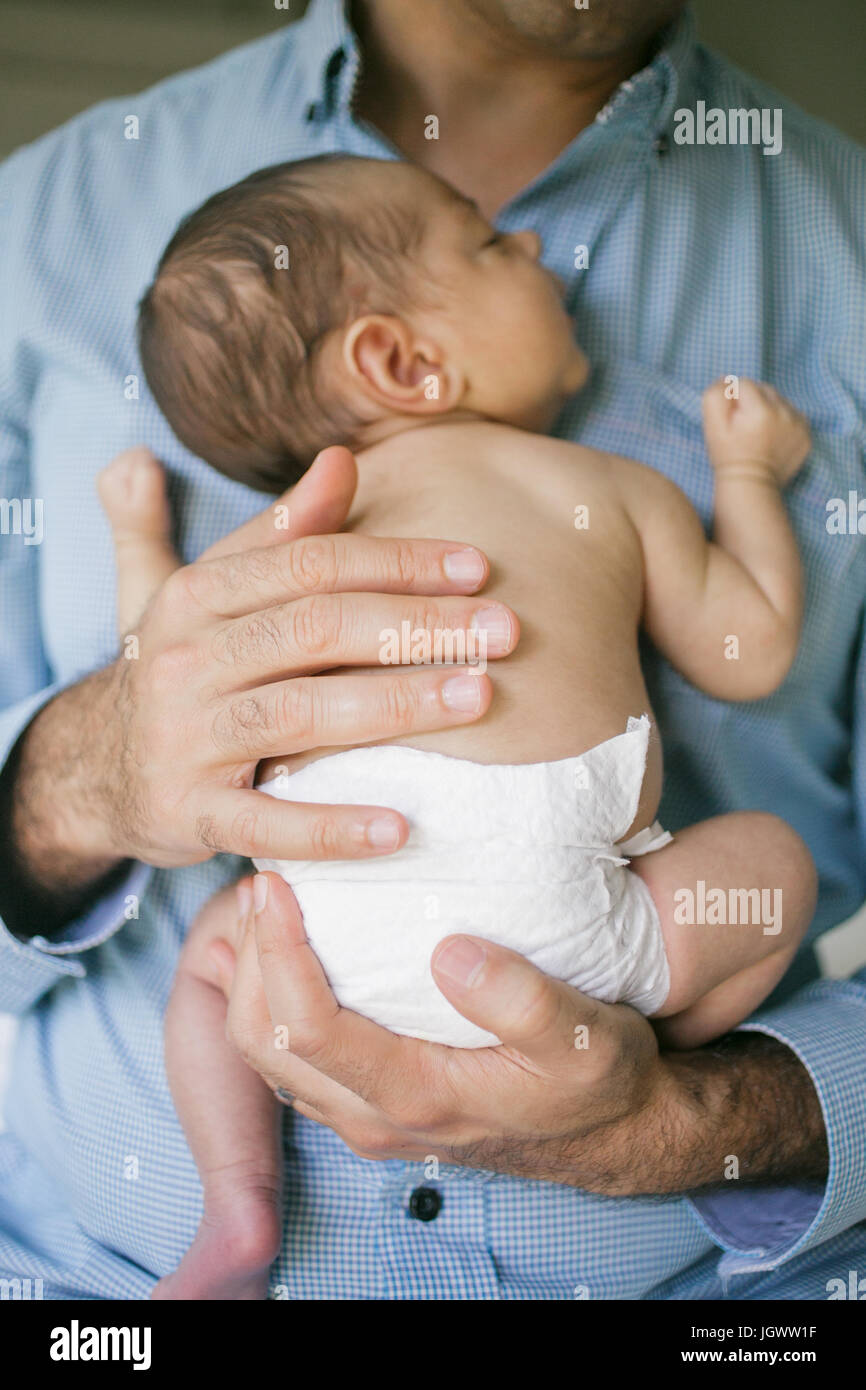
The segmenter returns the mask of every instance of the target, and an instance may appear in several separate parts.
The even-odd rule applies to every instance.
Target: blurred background
[[[0,157],[105,97],[132,93],[173,72],[208,60],[225,50],[285,25],[302,14],[307,0],[288,0],[288,9],[277,9],[273,0],[0,0]],[[866,144],[866,0],[693,0],[701,38],[817,114]]]
[[[207,61],[226,50],[281,27],[302,15],[307,0],[289,0],[288,10],[275,8],[274,0],[0,0],[0,158],[103,98],[135,92],[176,71]],[[795,100],[798,104],[866,144],[866,0],[693,0],[701,39]],[[824,936],[818,946],[825,973],[843,976],[866,961],[866,911]],[[11,1021],[0,1017],[0,1090]]]

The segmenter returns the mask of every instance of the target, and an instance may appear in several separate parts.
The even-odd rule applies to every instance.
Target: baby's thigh
[[[780,952],[793,955],[813,916],[816,896],[816,876],[810,853],[798,834],[780,818],[760,811],[719,816],[680,831],[672,843],[658,851],[632,860],[630,868],[648,887],[658,912],[671,972],[671,989],[664,1013],[681,1010],[741,970]]]

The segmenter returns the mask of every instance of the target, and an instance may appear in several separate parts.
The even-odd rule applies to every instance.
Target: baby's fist
[[[739,398],[729,398],[724,379],[716,382],[704,392],[702,403],[705,439],[710,460],[717,472],[737,472],[768,476],[781,487],[796,475],[808,455],[811,445],[810,431],[805,417],[770,386],[743,378],[738,383]]]

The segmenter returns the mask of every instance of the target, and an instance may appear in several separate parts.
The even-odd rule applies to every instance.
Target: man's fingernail
[[[257,874],[253,880],[253,899],[254,909],[257,915],[263,910],[267,902],[268,892],[268,881],[266,876],[262,874]]]
[[[490,656],[504,654],[510,650],[513,643],[513,625],[509,612],[500,605],[482,608],[472,617],[472,628],[486,634],[487,652]]]
[[[472,988],[477,982],[486,960],[486,951],[476,942],[467,938],[458,937],[448,943],[435,958],[436,973],[443,975],[465,988]]]
[[[245,878],[239,881],[236,886],[236,894],[239,917],[243,920],[248,916],[250,910],[252,898],[252,892],[249,880]]]
[[[482,555],[476,550],[468,548],[445,554],[443,561],[443,567],[446,577],[455,584],[476,586],[482,583],[485,573],[485,565]]]
[[[449,679],[442,687],[442,698],[445,704],[452,710],[463,713],[478,713],[481,706],[481,685],[479,679],[474,676],[464,675]]]
[[[370,847],[377,849],[396,849],[399,843],[400,835],[400,825],[394,818],[386,817],[381,817],[367,823],[365,832],[367,842]]]

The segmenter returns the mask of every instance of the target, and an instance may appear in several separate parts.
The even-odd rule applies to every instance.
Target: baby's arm
[[[263,1079],[248,1067],[226,1037],[226,1002],[210,971],[207,948],[216,938],[231,939],[237,918],[236,890],[232,886],[211,899],[200,912],[184,944],[165,1021],[165,1066],[175,1105],[204,1187],[204,1211],[198,1234],[177,1270],[159,1282],[153,1296],[162,1299],[260,1299],[266,1297],[268,1271],[279,1250],[281,1230],[281,1157],[279,1143],[279,1108]]]
[[[703,399],[707,449],[717,477],[713,540],[708,543],[697,515],[681,490],[653,469],[617,461],[623,502],[639,534],[644,554],[645,584],[643,623],[654,642],[690,681],[718,699],[749,700],[768,695],[780,685],[796,656],[802,613],[802,575],[797,546],[781,496],[781,488],[795,475],[808,453],[811,438],[805,420],[771,388],[742,379],[739,400],[727,400],[721,382],[709,388]]]

